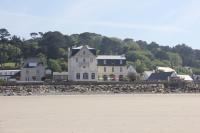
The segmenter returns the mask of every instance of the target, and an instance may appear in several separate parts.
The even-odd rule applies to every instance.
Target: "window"
[[[123,72],[123,68],[121,66],[120,68],[120,72]]]
[[[83,62],[86,62],[85,58],[83,58]]]
[[[2,72],[0,72],[0,75],[2,75]]]
[[[123,61],[121,59],[120,61],[120,65],[122,65]]]
[[[88,79],[88,73],[83,73],[83,79]]]
[[[80,73],[77,73],[76,75],[76,79],[80,79]]]
[[[104,67],[104,72],[106,72],[106,67]]]
[[[83,51],[83,55],[85,55],[85,51]]]
[[[91,75],[91,79],[95,79],[95,73],[92,73]]]
[[[112,72],[114,72],[114,67],[112,67]]]
[[[87,66],[83,66],[83,69],[87,68],[85,67]]]
[[[106,64],[106,60],[104,60],[104,66]]]
[[[78,58],[76,58],[76,62],[78,62]]]

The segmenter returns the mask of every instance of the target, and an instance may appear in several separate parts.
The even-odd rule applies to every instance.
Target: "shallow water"
[[[191,94],[171,95],[156,95],[148,94],[146,95],[112,95],[68,96],[41,96],[19,97],[0,97],[0,133],[189,133],[200,132],[200,95]]]

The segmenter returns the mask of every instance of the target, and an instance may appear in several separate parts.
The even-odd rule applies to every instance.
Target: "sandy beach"
[[[0,97],[0,133],[189,133],[200,132],[200,125],[199,127],[200,119],[200,95],[190,94],[159,95],[149,94],[144,95],[98,95],[56,96],[41,96],[19,97]]]

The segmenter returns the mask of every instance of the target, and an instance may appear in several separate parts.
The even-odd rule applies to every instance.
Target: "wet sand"
[[[93,95],[89,96],[85,95],[79,96],[41,96],[19,97],[0,97],[0,133],[196,133],[200,133],[200,95],[190,94],[158,95],[148,94],[146,95]]]

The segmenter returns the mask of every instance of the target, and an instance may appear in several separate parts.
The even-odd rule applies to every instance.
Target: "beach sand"
[[[161,95],[161,94],[156,95],[151,94],[141,95],[93,95],[49,96],[39,96],[17,97],[0,97],[0,133],[196,133],[200,133],[200,95],[188,94]]]

